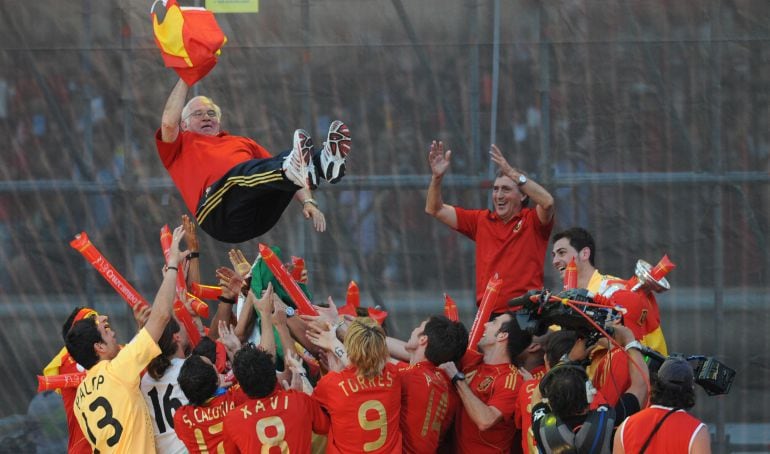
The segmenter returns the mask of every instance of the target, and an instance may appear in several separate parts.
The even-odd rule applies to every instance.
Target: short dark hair
[[[233,361],[233,372],[240,385],[246,394],[251,398],[261,398],[269,395],[275,390],[277,379],[276,374],[275,363],[272,355],[258,348],[252,343],[246,343],[235,355]]]
[[[171,365],[170,358],[176,353],[178,346],[174,339],[174,335],[180,331],[180,326],[174,317],[171,317],[158,341],[158,344],[162,353],[155,357],[149,364],[147,368],[147,372],[153,379],[158,380],[162,377],[167,369]]]
[[[428,337],[428,341],[425,352],[425,357],[432,363],[437,366],[450,361],[459,361],[468,347],[468,332],[462,323],[453,321],[442,315],[435,315],[430,317],[425,325],[423,333]]]
[[[62,326],[62,338],[66,343],[66,337],[74,322],[74,320],[82,308],[83,310],[87,306],[79,306],[75,307]]]
[[[592,266],[595,266],[595,243],[591,234],[586,230],[580,227],[573,227],[557,233],[553,237],[553,243],[563,238],[567,238],[571,246],[578,252],[584,248],[589,248],[590,252],[589,261]]]
[[[548,399],[548,404],[553,414],[562,419],[582,413],[589,405],[586,393],[586,384],[588,380],[587,374],[583,368],[575,365],[563,365],[552,368],[543,378],[539,386],[543,397]]]
[[[201,339],[194,349],[193,348],[192,354],[200,355],[205,357],[209,359],[213,363],[211,364],[216,364],[217,355],[216,348],[216,342],[209,337],[206,336],[201,338]]]
[[[695,404],[695,391],[693,387],[683,387],[664,383],[659,380],[653,374],[652,387],[650,397],[651,404],[659,405],[687,410],[691,409]]]
[[[94,344],[104,342],[93,317],[88,317],[73,324],[66,336],[65,343],[68,352],[76,362],[85,368],[89,369],[99,362],[99,357],[94,348]]]
[[[498,332],[508,333],[506,348],[511,363],[513,363],[518,355],[522,353],[532,342],[532,334],[529,333],[521,329],[518,323],[514,312],[509,311],[504,314],[508,314],[510,319],[502,324]]]
[[[217,389],[219,381],[217,372],[212,365],[203,361],[202,356],[193,354],[185,360],[181,368],[177,379],[180,387],[190,403],[195,406],[203,405],[207,400],[213,396]]]
[[[552,368],[556,366],[564,355],[569,353],[573,347],[578,337],[576,331],[564,330],[549,333],[545,345],[545,350],[547,365]]]

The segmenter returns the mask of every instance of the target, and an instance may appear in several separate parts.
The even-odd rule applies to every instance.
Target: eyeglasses
[[[199,110],[195,111],[188,115],[188,119],[190,117],[194,117],[199,119],[205,117],[203,116],[207,116],[210,118],[216,118],[218,113],[214,110],[209,110],[205,111]]]

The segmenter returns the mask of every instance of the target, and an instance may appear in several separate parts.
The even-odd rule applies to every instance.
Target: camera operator
[[[711,454],[709,433],[706,425],[685,411],[695,406],[695,398],[693,369],[687,361],[681,358],[668,358],[663,364],[653,382],[651,397],[651,406],[625,420],[619,427],[614,440],[614,453],[654,453],[661,452],[674,453]]]
[[[640,343],[635,340],[632,331],[616,322],[612,326],[614,330],[613,337],[624,346],[632,361],[627,362],[631,384],[614,407],[607,404],[600,405],[594,410],[589,410],[596,391],[583,368],[572,364],[559,364],[552,368],[543,379],[532,395],[532,429],[541,453],[565,452],[566,449],[573,448],[580,452],[609,453],[612,443],[611,439],[613,427],[629,415],[638,412],[645,403],[647,396],[648,371],[640,350]]]

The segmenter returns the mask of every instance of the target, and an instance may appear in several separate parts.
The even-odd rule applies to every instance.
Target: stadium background
[[[359,282],[364,305],[379,305],[390,311],[390,332],[404,337],[424,315],[441,311],[443,291],[455,297],[467,326],[473,321],[474,244],[427,216],[422,209],[430,174],[426,159],[429,141],[439,137],[455,152],[444,192],[447,202],[465,206],[488,206],[491,169],[487,149],[496,142],[511,163],[529,172],[557,197],[556,231],[576,224],[590,229],[596,238],[599,270],[628,278],[639,257],[654,263],[666,252],[678,266],[669,276],[673,290],[658,297],[670,351],[713,355],[739,371],[731,394],[716,398],[700,393],[695,413],[710,424],[717,440],[730,440],[732,450],[767,451],[770,440],[770,339],[767,309],[770,214],[770,3],[765,0],[454,0],[262,0],[258,14],[219,14],[218,20],[229,40],[216,68],[195,90],[212,97],[224,110],[223,126],[233,134],[248,135],[276,153],[289,147],[294,128],[307,128],[320,143],[330,121],[339,117],[350,125],[354,143],[346,179],[337,186],[324,185],[317,195],[330,229],[317,235],[292,205],[276,228],[260,240],[307,259],[313,295],[343,301],[348,280]],[[128,341],[134,325],[126,305],[68,243],[77,232],[86,231],[98,249],[149,300],[160,282],[159,228],[175,224],[186,209],[156,155],[153,138],[167,94],[177,79],[162,63],[152,38],[148,2],[52,1],[0,1],[0,128],[3,140],[0,189],[0,384],[0,451],[56,450],[63,418],[52,395],[35,397],[36,375],[61,346],[60,325],[73,306],[87,304],[111,315],[122,341]],[[204,282],[214,283],[213,269],[227,262],[227,246],[202,235],[201,260]],[[561,284],[546,258],[546,287]],[[238,245],[250,257],[255,256],[257,240]]]

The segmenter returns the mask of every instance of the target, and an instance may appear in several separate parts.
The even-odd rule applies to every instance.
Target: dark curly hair
[[[235,355],[233,361],[233,371],[235,376],[245,393],[251,398],[261,398],[267,396],[272,393],[276,386],[277,379],[275,365],[272,355],[258,348],[252,343],[246,343]]]
[[[428,337],[428,343],[425,352],[425,357],[436,366],[450,361],[459,361],[467,348],[468,342],[468,333],[464,325],[460,322],[454,322],[442,315],[430,317],[425,325],[423,333]]]
[[[207,400],[213,396],[217,389],[219,381],[217,372],[211,364],[204,361],[200,355],[194,354],[187,358],[182,366],[177,380],[183,392],[188,399],[191,405],[198,406],[203,405]]]

